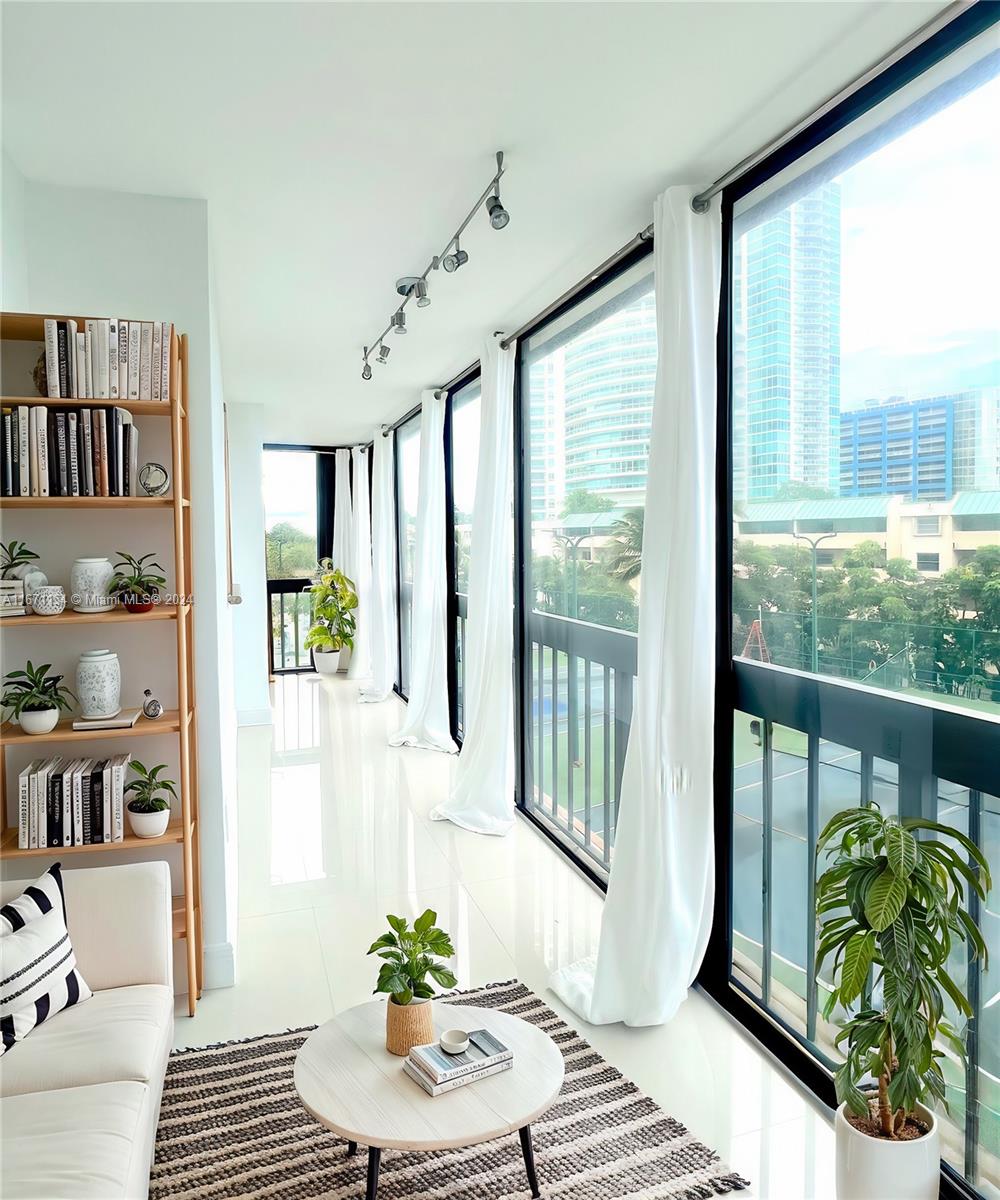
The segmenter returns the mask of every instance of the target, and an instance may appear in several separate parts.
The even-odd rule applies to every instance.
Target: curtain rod
[[[691,207],[695,212],[703,213],[708,210],[711,200],[728,186],[850,97],[886,70],[948,25],[963,12],[973,7],[977,0],[956,0],[897,45],[888,53],[827,99],[822,104],[733,166],[707,188],[693,197]]]

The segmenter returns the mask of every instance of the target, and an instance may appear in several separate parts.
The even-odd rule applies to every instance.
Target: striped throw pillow
[[[60,865],[56,863],[14,901],[0,908],[0,1033],[2,1040],[1,1055],[43,1021],[66,1008],[91,997],[92,993],[77,969],[75,957],[67,929]]]

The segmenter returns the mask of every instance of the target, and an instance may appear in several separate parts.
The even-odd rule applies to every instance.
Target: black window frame
[[[403,688],[403,551],[400,515],[403,495],[401,485],[400,465],[401,461],[399,432],[407,425],[416,423],[418,440],[422,413],[419,405],[397,422],[392,431],[393,445],[393,466],[395,549],[397,661],[397,670],[393,690],[405,703],[409,700],[409,664],[407,672],[407,689]],[[410,613],[412,617],[412,596]]]

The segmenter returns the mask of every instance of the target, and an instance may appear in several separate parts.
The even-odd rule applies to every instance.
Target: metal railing
[[[312,595],[305,590],[312,584],[309,579],[269,580],[267,584],[269,611],[269,638],[271,674],[313,669],[311,652],[304,648],[304,642],[312,621]]]
[[[815,973],[816,924],[815,919],[816,842],[823,825],[841,809],[875,800],[885,812],[937,820],[967,834],[995,859],[1000,834],[1000,720],[931,702],[919,703],[873,689],[737,658],[733,663],[734,731],[731,979],[829,1067],[840,1057],[833,1045],[834,1030],[820,1016],[827,981]],[[1000,1185],[1000,1006],[996,1006],[995,966],[989,973],[957,943],[949,971],[969,997],[976,1014],[969,1024],[967,1069],[963,1073],[953,1058],[946,1073],[953,1120],[944,1137],[945,1157],[971,1180],[985,1179]],[[993,947],[999,947],[1000,907],[994,894],[983,907],[973,902],[969,909]]]
[[[611,862],[625,753],[631,719],[637,659],[637,637],[633,634],[535,610],[527,616],[523,706],[525,793],[522,802],[590,869],[606,879]]]

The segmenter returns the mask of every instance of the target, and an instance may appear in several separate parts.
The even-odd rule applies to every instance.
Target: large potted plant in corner
[[[29,659],[24,668],[9,672],[5,677],[1,703],[18,722],[26,734],[37,735],[48,733],[56,726],[61,711],[70,711],[70,701],[77,699],[62,683],[63,675],[48,675],[52,664],[42,664],[36,667]]]
[[[452,971],[437,959],[452,958],[455,952],[448,934],[436,926],[437,914],[429,909],[415,920],[411,930],[406,919],[392,915],[386,917],[391,930],[381,935],[367,951],[383,960],[374,992],[388,994],[386,1021],[386,1045],[389,1052],[405,1058],[414,1045],[428,1044],[434,1040],[434,1032],[431,1000],[434,994],[428,976],[443,988],[456,987],[457,980]]]
[[[325,559],[320,562],[321,572],[317,580],[307,589],[313,597],[313,623],[307,634],[304,645],[312,651],[317,671],[326,674],[335,673],[338,668],[341,649],[353,649],[358,599],[353,582],[340,570],[333,568],[331,560]]]
[[[984,939],[963,903],[972,891],[984,900],[992,884],[988,865],[980,850],[965,835],[934,821],[883,816],[876,804],[842,811],[829,822],[818,840],[817,850],[833,860],[817,881],[817,912],[821,926],[816,959],[817,976],[825,962],[832,961],[832,986],[823,1010],[827,1020],[838,1006],[845,1012],[836,1041],[846,1057],[836,1073],[836,1171],[838,1200],[935,1200],[939,1190],[940,1136],[932,1105],[946,1102],[942,1061],[949,1053],[961,1064],[965,1059],[964,1037],[944,1016],[946,998],[964,1019],[972,1016],[971,1005],[946,968],[953,943],[966,941],[974,955],[987,957]]]

